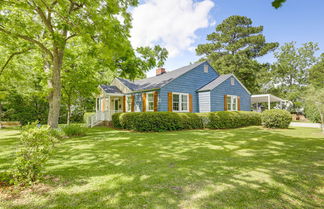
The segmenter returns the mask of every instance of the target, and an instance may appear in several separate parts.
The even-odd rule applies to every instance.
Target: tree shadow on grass
[[[40,194],[42,201],[36,202],[30,201],[14,206],[25,208],[312,208],[321,207],[323,195],[320,191],[323,186],[323,148],[324,138],[303,138],[287,136],[280,133],[262,129],[258,127],[250,127],[241,129],[225,130],[199,130],[162,133],[138,133],[100,128],[92,129],[88,136],[80,138],[69,139],[60,145],[54,159],[49,162],[48,173],[61,179],[60,183],[53,183],[54,190],[50,193]]]

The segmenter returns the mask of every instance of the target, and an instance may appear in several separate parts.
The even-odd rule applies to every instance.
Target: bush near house
[[[62,128],[62,130],[66,136],[70,137],[75,136],[85,136],[87,131],[87,128],[81,125],[76,124],[73,124],[69,125],[64,125]]]
[[[239,112],[230,112],[220,111],[222,112],[204,113],[186,113],[164,112],[148,112],[126,113],[117,113],[112,116],[112,123],[113,127],[139,131],[146,132],[151,131],[155,132],[164,131],[183,130],[184,129],[197,129],[206,128],[217,129],[234,128],[255,125],[261,125],[261,118],[259,113],[251,112],[237,111]]]
[[[214,112],[209,114],[209,116],[210,120],[207,126],[208,128],[215,129],[238,128],[241,127],[257,125],[261,125],[261,118],[260,113],[254,112],[234,111],[236,112],[228,111],[221,111],[219,112]]]
[[[288,128],[291,121],[292,121],[292,117],[290,113],[288,111],[284,110],[277,109],[273,109],[271,110],[267,110],[263,112],[261,117],[263,126],[267,128]]]

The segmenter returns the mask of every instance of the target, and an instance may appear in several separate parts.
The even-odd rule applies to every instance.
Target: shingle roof
[[[131,90],[133,91],[137,91],[144,90],[161,88],[162,87],[178,77],[191,70],[198,66],[207,61],[202,61],[204,62],[200,62],[189,65],[160,75],[140,80],[136,80],[133,82],[129,80],[121,78],[117,78]]]
[[[199,91],[208,91],[213,89],[229,78],[234,74],[224,74],[226,75],[221,75],[209,83],[198,90]]]
[[[131,81],[127,79],[117,77],[116,79],[117,79],[121,82],[131,90],[133,91],[137,89],[137,85]]]
[[[119,93],[117,94],[121,93],[120,94],[122,93],[121,90],[120,90],[115,86],[103,85],[103,84],[99,86],[107,93]]]

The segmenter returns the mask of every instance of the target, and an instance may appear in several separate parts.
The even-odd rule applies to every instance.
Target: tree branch
[[[40,17],[45,25],[51,33],[52,35],[54,34],[54,30],[52,25],[51,22],[51,14],[50,16],[51,10],[45,2],[43,0],[42,3],[44,4],[48,11],[48,19],[46,16],[43,10],[33,1],[32,1],[34,5],[33,6]]]
[[[29,42],[37,45],[38,46],[44,51],[51,57],[52,60],[53,58],[53,54],[51,52],[45,45],[38,41],[28,36],[17,34],[4,29],[3,26],[0,25],[0,32],[6,33],[6,34],[20,38],[25,40]]]
[[[76,36],[77,36],[77,34],[73,34],[69,36],[66,38],[66,42],[67,41],[72,38]]]
[[[12,53],[7,60],[4,65],[1,69],[0,72],[0,77],[1,75],[2,74],[4,70],[12,59],[14,58],[14,56],[25,53],[30,50],[34,48],[30,48],[17,52]]]

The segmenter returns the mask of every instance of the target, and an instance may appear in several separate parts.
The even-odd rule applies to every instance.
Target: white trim
[[[233,86],[235,85],[235,78],[233,77],[232,76],[230,82],[232,87]]]
[[[222,81],[216,86],[215,87],[204,90],[198,90],[198,92],[212,91],[212,90],[216,88],[224,82],[226,81],[233,76],[241,86],[245,89],[247,93],[251,95],[251,93],[241,82],[234,74],[230,74],[231,76],[229,76],[229,77]],[[207,83],[205,86],[208,85]],[[215,78],[216,79],[219,77]]]
[[[238,111],[238,96],[236,95],[228,95],[227,94],[226,99],[229,97],[231,98],[230,109],[228,107],[228,102],[226,101],[227,107],[227,111]],[[234,97],[236,100],[236,106],[235,110],[232,109],[233,105]]]
[[[233,73],[232,75],[241,85],[251,96],[251,93],[241,82]],[[227,79],[226,78],[226,80],[227,80]]]
[[[145,103],[146,107],[146,112],[154,112],[154,92],[145,92],[146,96],[146,105]],[[151,94],[153,95],[153,109],[151,110],[149,110],[149,106],[148,95]]]
[[[188,93],[172,92],[172,112],[189,112],[189,93]],[[179,110],[174,110],[173,107],[173,95],[179,95]],[[187,96],[187,110],[182,110],[182,97],[183,95]]]
[[[132,100],[132,95],[125,95],[126,102],[125,103],[126,107],[125,108],[126,112],[131,112],[131,110],[132,106],[131,108]],[[128,111],[129,106],[127,101],[128,99],[129,97],[131,101],[130,102],[130,110]]]
[[[260,94],[256,95],[251,95],[251,98],[255,98],[268,97],[270,96],[271,99],[274,99],[270,102],[277,102],[284,101],[284,100],[278,97],[271,94]],[[273,100],[277,100],[278,101],[273,101]]]
[[[200,113],[205,112],[212,112],[210,111],[211,109],[211,104],[210,95],[210,91],[205,91],[203,92],[199,92],[198,95],[199,107],[199,111]]]
[[[131,88],[130,90],[129,88],[130,87],[128,87],[123,83],[120,81],[118,77],[114,78],[114,80],[116,80],[123,86],[128,90],[130,91],[128,92],[132,92]]]

